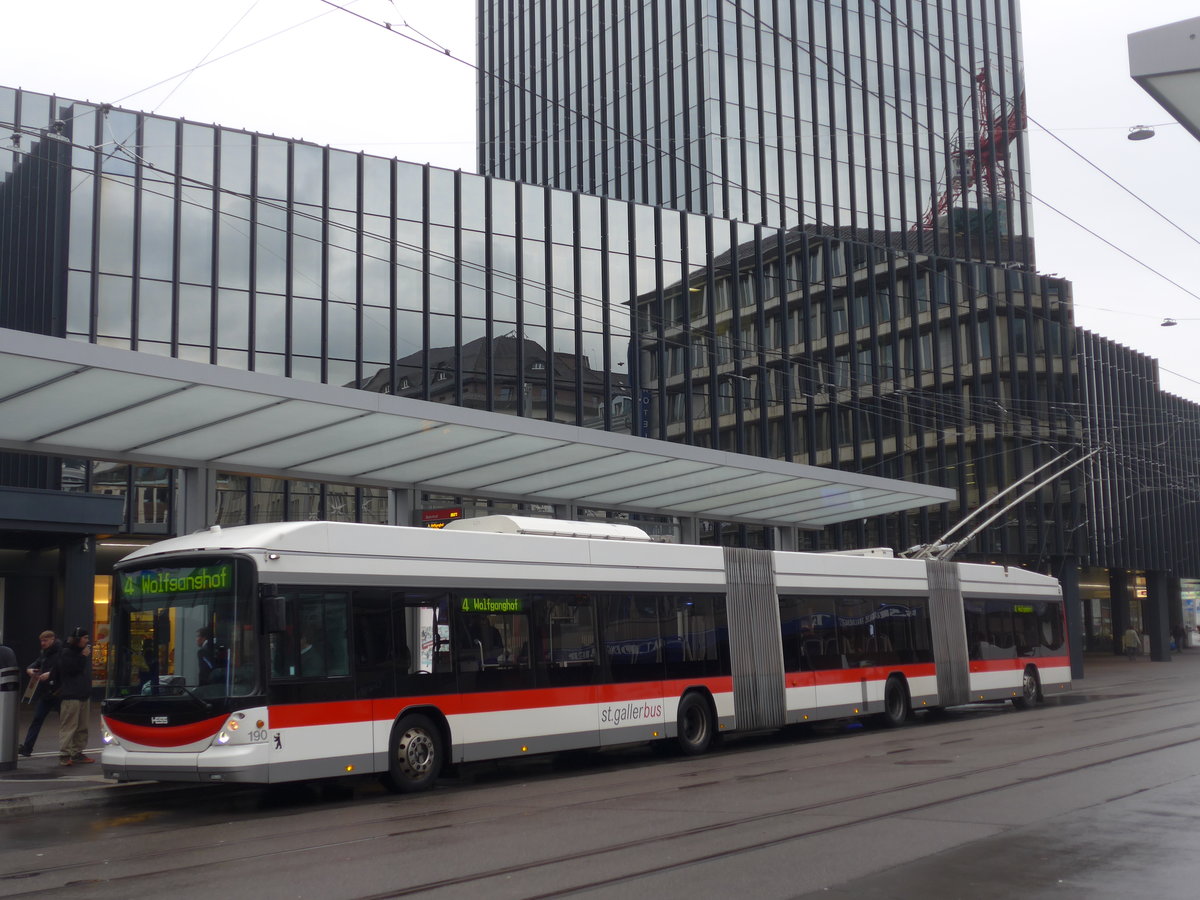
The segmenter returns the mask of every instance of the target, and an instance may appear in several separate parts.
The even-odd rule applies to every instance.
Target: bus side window
[[[968,599],[964,601],[965,627],[969,660],[978,660],[990,658],[992,646],[989,640],[987,625],[987,619],[984,609],[984,601]]]
[[[1035,608],[1039,627],[1039,643],[1042,655],[1054,655],[1061,652],[1065,643],[1063,631],[1063,606],[1058,603],[1041,601],[1035,604]]]
[[[660,599],[657,595],[617,594],[601,597],[604,614],[601,619],[603,623],[602,645],[612,681],[620,683],[659,680],[664,677],[664,671],[659,611]]]
[[[660,627],[667,678],[688,678],[729,674],[725,598],[709,595],[668,595],[662,599],[661,623]]]
[[[303,677],[332,677],[348,675],[348,635],[346,605],[346,595],[342,593],[332,593],[318,599],[302,601],[300,608],[299,654],[297,674]]]
[[[356,697],[361,698],[387,697],[394,694],[396,672],[392,611],[389,595],[375,591],[356,591],[353,600],[354,671],[356,678]]]
[[[349,598],[346,592],[327,592],[302,589],[288,595],[286,630],[271,635],[272,678],[323,678],[349,675],[349,659],[347,602]]]
[[[995,649],[993,658],[1015,658],[1017,651],[1017,644],[1013,618],[1013,603],[1009,600],[985,600],[985,606],[987,617],[988,639]]]
[[[447,693],[457,689],[452,650],[450,615],[449,611],[450,595],[445,592],[429,592],[407,591],[394,595],[394,662],[397,675],[397,692],[400,696]]]
[[[533,597],[538,645],[537,661],[544,674],[545,683],[552,685],[591,684],[597,679],[598,660],[593,597],[581,595],[545,595]]]
[[[842,597],[837,599],[836,606],[838,621],[838,652],[844,655],[844,664],[853,668],[873,661],[866,649],[870,635],[869,626],[875,604],[870,599]]]
[[[785,671],[790,672],[805,671],[811,669],[804,654],[803,644],[806,637],[806,628],[808,624],[804,608],[797,597],[780,596],[779,600],[780,604],[781,636]]]
[[[534,687],[530,640],[529,599],[521,595],[472,594],[453,597],[452,607],[455,611],[451,629],[453,646],[461,690],[502,690]]]
[[[905,599],[907,611],[907,632],[911,645],[910,662],[933,662],[932,639],[932,626],[929,614],[927,597]]]
[[[1013,618],[1016,651],[1019,656],[1031,656],[1036,654],[1040,648],[1039,622],[1033,605],[1026,603],[1014,605]]]

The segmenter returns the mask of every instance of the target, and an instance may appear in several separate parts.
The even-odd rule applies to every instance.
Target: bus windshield
[[[153,695],[189,695],[202,698],[243,696],[256,690],[258,667],[249,563],[226,559],[206,560],[205,564],[122,570],[118,573],[110,637],[112,657],[107,694],[111,698]]]

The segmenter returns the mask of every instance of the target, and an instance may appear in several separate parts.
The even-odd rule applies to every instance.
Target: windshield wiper
[[[182,684],[166,684],[159,682],[153,684],[153,691],[148,694],[136,693],[117,699],[110,709],[114,712],[124,708],[133,701],[140,701],[158,697],[169,696],[170,692],[177,691],[187,694],[190,699],[206,711],[210,711],[214,708],[210,702],[197,695],[194,691]]]
[[[205,710],[210,711],[214,708],[211,703],[200,697],[183,684],[173,684],[168,687],[181,690],[185,693]]]
[[[108,711],[115,712],[123,708],[132,701],[145,699],[145,695],[138,693],[118,698],[108,698],[108,702],[112,704]]]

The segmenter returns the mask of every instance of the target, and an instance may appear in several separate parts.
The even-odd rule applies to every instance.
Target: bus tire
[[[1035,666],[1030,665],[1025,667],[1022,679],[1021,696],[1012,698],[1012,706],[1017,709],[1029,709],[1040,699],[1041,693],[1039,676]]]
[[[442,768],[444,760],[443,738],[439,728],[426,715],[412,714],[403,717],[393,728],[389,744],[389,767],[387,780],[388,786],[394,793],[415,793],[432,788]]]
[[[894,728],[899,727],[907,723],[911,716],[911,704],[906,683],[903,677],[896,675],[890,675],[886,681],[884,693],[884,711],[876,716],[876,722],[883,727]]]
[[[693,691],[683,695],[678,706],[677,719],[677,744],[684,755],[694,756],[706,753],[713,741],[715,726],[712,710],[706,698],[699,692]]]

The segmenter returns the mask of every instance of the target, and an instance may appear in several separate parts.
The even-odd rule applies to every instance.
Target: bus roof
[[[448,523],[444,530],[568,537],[578,537],[617,540],[650,541],[650,536],[643,530],[632,525],[604,522],[578,522],[508,515],[492,515],[467,519],[461,519]]]

